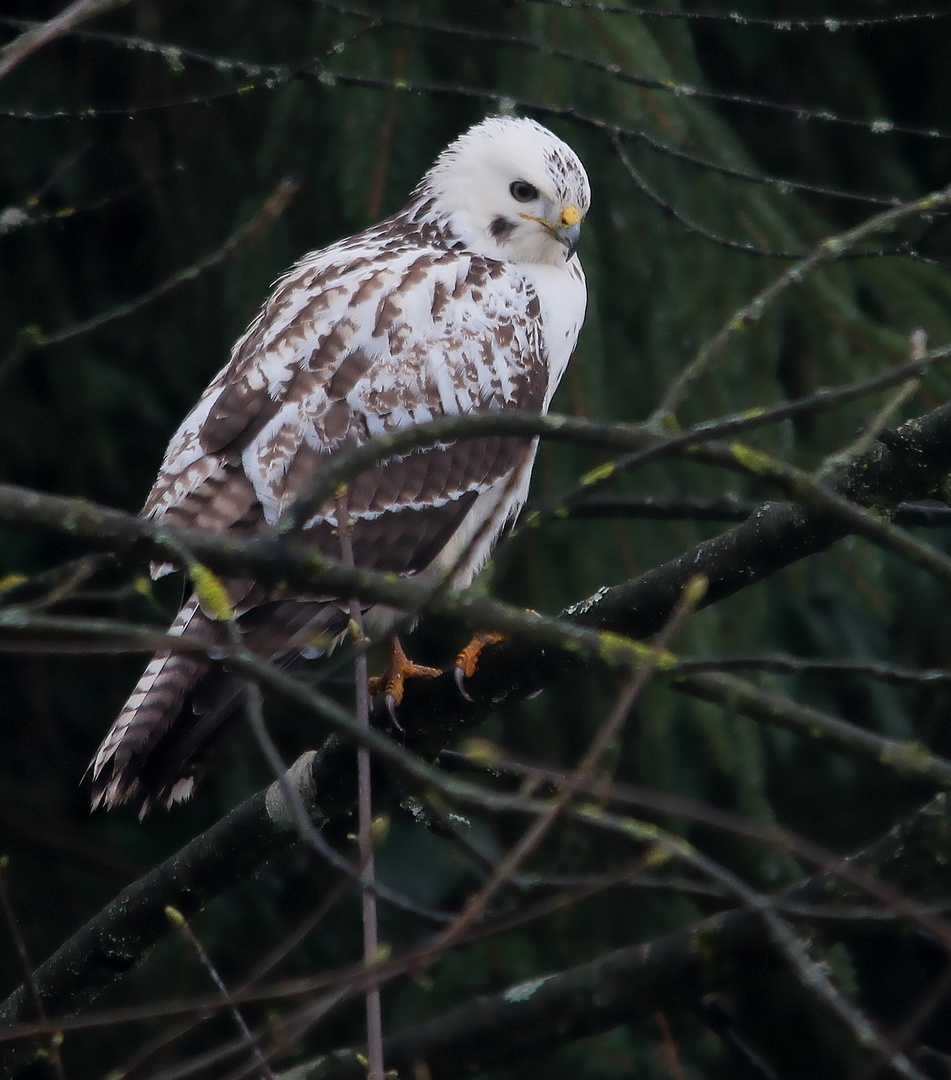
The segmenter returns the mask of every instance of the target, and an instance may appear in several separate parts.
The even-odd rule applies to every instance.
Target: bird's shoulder
[[[481,408],[541,408],[547,381],[539,297],[531,279],[516,266],[461,248],[395,218],[302,258],[279,279],[267,301],[235,346],[228,364],[218,373],[174,435],[143,513],[159,516],[200,492],[206,497],[221,483],[234,490],[234,470],[281,474],[304,441],[322,452],[332,452],[337,446],[438,416]],[[232,519],[242,507],[228,509]]]

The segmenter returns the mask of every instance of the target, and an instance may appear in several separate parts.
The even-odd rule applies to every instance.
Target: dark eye
[[[510,193],[517,202],[526,203],[533,201],[539,197],[539,192],[533,185],[523,180],[514,180],[510,186]]]

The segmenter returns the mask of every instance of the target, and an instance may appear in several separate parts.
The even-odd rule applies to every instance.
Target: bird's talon
[[[404,695],[406,680],[416,678],[433,678],[443,673],[439,669],[417,664],[409,659],[403,650],[398,638],[394,636],[391,641],[391,653],[385,674],[368,679],[369,694],[376,696],[385,691],[385,704],[387,711],[396,727],[402,730],[396,717],[396,709],[401,703]]]
[[[469,701],[473,700],[471,696],[464,688],[464,680],[471,678],[476,671],[481,653],[485,647],[505,640],[505,635],[490,631],[479,631],[472,638],[468,644],[458,655],[455,662],[455,679],[457,687],[464,698]]]
[[[457,664],[454,668],[454,679],[460,694],[466,701],[471,702],[474,700],[465,688],[464,683],[466,676],[463,668]]]
[[[404,730],[402,726],[399,722],[396,715],[396,709],[398,702],[395,695],[391,693],[387,693],[385,697],[385,704],[387,712],[394,727],[401,732]]]

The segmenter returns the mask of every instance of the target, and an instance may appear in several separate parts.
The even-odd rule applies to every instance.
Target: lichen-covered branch
[[[691,579],[701,574],[709,583],[704,603],[714,603],[831,544],[849,532],[855,522],[831,505],[805,507],[769,502],[740,525],[632,581],[604,590],[557,620],[537,620],[490,600],[449,596],[438,601],[443,610],[526,636],[489,647],[467,688],[475,702],[464,701],[450,676],[411,684],[400,713],[408,744],[424,753],[465,722],[506,700],[525,696],[555,677],[571,654],[589,655],[605,643],[603,631],[642,639],[662,627]],[[187,916],[297,837],[290,819],[275,825],[260,794],[132,887],[76,935],[37,972],[37,983],[50,1016],[62,1016],[75,1010],[135,963],[168,927],[163,908],[170,903]],[[660,1008],[671,994],[690,996],[707,983],[712,955],[720,972],[747,948],[766,949],[758,919],[739,911],[644,947],[609,956],[528,991],[466,1008],[464,1016],[435,1022],[440,1033],[468,1031],[480,1016],[512,1034],[492,1040],[511,1057],[550,1038],[551,1018],[570,999],[571,1022],[562,1027],[571,1038],[608,1026],[642,1000]],[[76,500],[57,498],[4,485],[0,487],[0,523],[81,538],[95,547],[143,557],[186,551],[217,572],[326,588],[409,607],[425,606],[428,594],[415,583],[348,568],[282,536],[243,541],[233,537],[163,529],[138,518]],[[903,501],[939,494],[951,467],[951,406],[945,406],[883,435],[881,443],[833,477],[829,486],[836,495],[888,517]],[[922,848],[911,850],[899,865],[904,885],[930,845],[948,837],[934,829],[934,816],[923,815]],[[24,999],[16,994],[0,1011],[0,1019],[25,1019],[29,1014]],[[613,638],[626,666],[638,660],[637,648]],[[579,1007],[594,979],[600,988],[597,1008]],[[453,1034],[453,1061],[464,1059],[467,1034]],[[22,1062],[33,1053],[27,1046],[9,1051],[4,1060]],[[484,1033],[471,1043],[480,1054],[486,1054]],[[387,1061],[398,1067],[399,1048],[387,1052]],[[433,1053],[433,1075],[439,1075],[439,1057]]]
[[[428,735],[435,749],[446,733],[503,702],[523,697],[543,687],[562,671],[570,658],[596,655],[628,666],[639,657],[625,642],[588,635],[589,630],[644,639],[663,626],[691,578],[701,574],[710,582],[703,606],[730,596],[798,560],[821,551],[857,528],[874,538],[876,524],[872,516],[852,514],[844,500],[886,518],[908,499],[932,497],[940,492],[951,467],[951,406],[944,406],[884,434],[877,445],[831,478],[827,486],[804,492],[811,506],[767,502],[742,524],[694,547],[678,558],[568,609],[555,626],[483,597],[441,593],[434,599],[417,582],[344,566],[286,536],[245,539],[190,530],[174,530],[81,500],[59,498],[0,484],[0,523],[71,536],[128,556],[176,558],[183,549],[218,573],[325,589],[388,603],[407,611],[428,607],[514,636],[484,650],[478,670],[466,686],[472,702],[460,697],[452,675],[409,683],[400,714],[403,726]],[[475,417],[504,433],[562,433],[579,425],[557,417]],[[638,438],[633,429],[611,425],[587,436],[616,444]],[[736,455],[729,447],[710,445],[710,456],[735,463]],[[483,427],[463,422],[458,429],[470,435]]]
[[[808,508],[792,503],[765,503],[743,522],[635,579],[602,590],[593,598],[572,606],[564,614],[568,621],[636,638],[646,638],[662,627],[691,577],[702,575],[710,582],[702,606],[718,602],[811,555],[820,553],[852,531],[831,509]],[[905,500],[938,496],[951,468],[951,406],[946,405],[882,435],[882,442],[829,480],[832,491],[887,518]],[[479,667],[466,686],[471,697],[485,709],[531,694],[546,685],[565,667],[565,657],[530,641],[512,639],[484,649]],[[461,702],[451,676],[409,685],[404,701],[400,721],[424,729],[453,724],[472,710],[472,704]]]
[[[258,871],[265,862],[295,842],[299,835],[292,809],[287,804],[279,781],[256,794],[160,865],[127,887],[35,971],[36,988],[48,1017],[60,1018],[72,1015],[144,958],[157,941],[172,929],[164,910],[170,904],[188,918],[204,907],[209,901]],[[8,1077],[35,1060],[38,1049],[33,1040],[0,1043],[0,1075]],[[0,1027],[36,1020],[29,994],[21,987],[0,1006]],[[288,772],[307,807],[315,807],[313,754]]]
[[[748,971],[781,964],[762,919],[754,910],[738,908],[722,912],[648,943],[605,954],[588,963],[508,988],[500,994],[479,996],[437,1018],[395,1034],[385,1041],[384,1051],[388,1067],[411,1076],[416,1069],[437,1080],[513,1065],[528,1055],[604,1031],[660,1009],[698,1008],[702,997],[711,991],[740,985]],[[869,848],[845,861],[847,865],[880,878],[922,902],[951,891],[951,830],[948,794],[941,794]],[[814,876],[779,895],[794,921],[795,905],[854,903],[859,895],[833,871]],[[355,1048],[324,1057],[282,1073],[280,1080],[353,1080],[364,1075]]]

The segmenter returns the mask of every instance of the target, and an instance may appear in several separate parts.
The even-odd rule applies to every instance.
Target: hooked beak
[[[581,230],[581,216],[578,210],[572,203],[564,207],[559,224],[553,230],[555,236],[567,249],[566,261],[574,256],[580,240]]]
[[[563,208],[558,224],[556,225],[542,218],[523,213],[519,215],[523,219],[537,222],[551,232],[567,249],[566,261],[571,259],[577,249],[581,233],[581,214],[573,204],[569,204]]]

